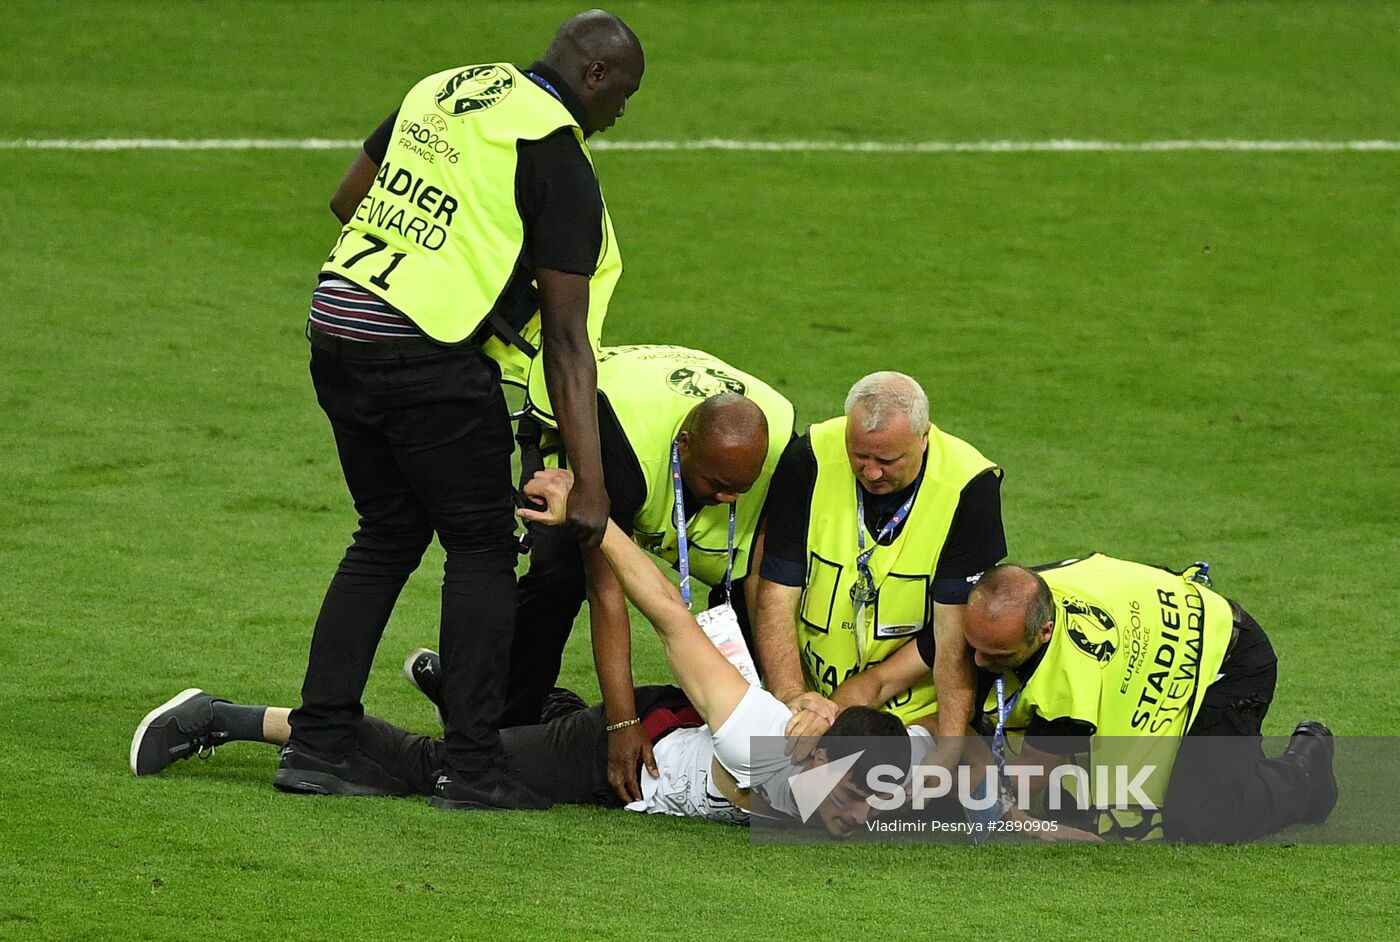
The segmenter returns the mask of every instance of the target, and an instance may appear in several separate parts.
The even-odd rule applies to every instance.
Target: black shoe
[[[403,671],[407,680],[433,703],[438,724],[443,726],[442,699],[442,671],[440,655],[426,648],[419,648],[412,651],[404,663]]]
[[[430,803],[434,807],[456,810],[548,810],[552,805],[552,801],[501,770],[492,769],[469,776],[464,773],[445,771],[439,774]]]
[[[1327,818],[1338,801],[1338,787],[1333,767],[1335,747],[1332,731],[1320,721],[1306,720],[1296,726],[1283,757],[1291,759],[1303,768],[1308,780],[1312,793],[1302,821],[1306,823],[1323,823]]]
[[[130,749],[129,763],[133,775],[142,776],[159,772],[175,762],[197,754],[212,754],[214,748],[228,740],[228,732],[215,719],[213,708],[216,699],[200,689],[190,687],[147,714],[136,729]]]
[[[274,779],[274,786],[283,791],[310,794],[357,796],[408,796],[416,793],[407,783],[388,774],[377,763],[358,751],[336,755],[321,754],[296,743],[289,743],[281,748],[279,767]]]
[[[555,719],[567,716],[580,711],[588,709],[588,704],[576,693],[565,688],[555,687],[546,698],[542,708],[541,723],[548,723]]]

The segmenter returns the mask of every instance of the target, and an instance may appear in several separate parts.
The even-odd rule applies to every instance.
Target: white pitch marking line
[[[1164,140],[1138,141],[1062,140],[1028,141],[1013,140],[893,142],[885,141],[782,141],[699,139],[695,140],[594,141],[589,147],[602,151],[669,151],[808,152],[854,153],[1053,153],[1076,152],[1113,153],[1187,152],[1400,152],[1400,140]],[[32,139],[0,140],[0,150],[89,151],[171,150],[182,151],[304,150],[350,150],[361,146],[361,141],[316,138],[294,139],[267,139],[247,138],[225,139],[107,138],[99,139]]]

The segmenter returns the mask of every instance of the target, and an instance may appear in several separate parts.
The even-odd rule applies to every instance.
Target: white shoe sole
[[[203,690],[199,688],[188,688],[148,713],[138,726],[133,737],[129,755],[129,766],[133,775],[139,775],[137,768],[137,760],[140,744],[151,724],[164,713],[177,707],[196,696],[204,694]]]
[[[420,647],[413,650],[406,659],[403,666],[403,672],[406,679],[413,687],[423,693],[422,689],[418,684],[413,674],[412,667],[415,660],[422,654],[435,654],[429,649]],[[444,725],[441,711],[434,703],[434,714],[439,727]]]

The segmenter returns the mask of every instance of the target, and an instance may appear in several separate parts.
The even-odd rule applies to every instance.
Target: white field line
[[[1400,140],[1178,140],[1128,141],[1068,140],[1023,141],[1013,140],[889,142],[885,141],[780,141],[699,139],[695,140],[612,141],[600,140],[590,143],[591,148],[602,151],[709,151],[883,153],[1030,153],[1091,152],[1114,153],[1187,152],[1400,152]],[[107,138],[101,139],[32,139],[0,140],[0,150],[117,151],[139,150],[214,151],[273,150],[349,150],[360,147],[362,141],[313,138],[297,139],[218,139]]]

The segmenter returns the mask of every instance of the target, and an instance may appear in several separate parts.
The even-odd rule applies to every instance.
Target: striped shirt
[[[422,338],[423,334],[409,319],[377,297],[352,283],[338,278],[327,278],[320,281],[312,296],[309,320],[312,328],[333,336],[364,342],[380,342]]]

